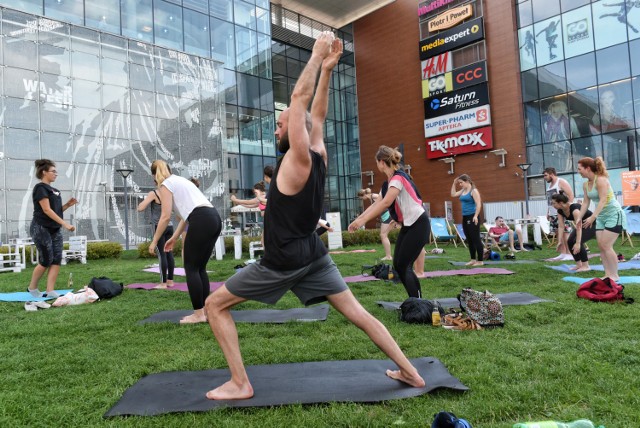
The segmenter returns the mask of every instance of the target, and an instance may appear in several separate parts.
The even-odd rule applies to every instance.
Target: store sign
[[[455,133],[432,138],[427,138],[425,144],[428,159],[436,159],[456,155],[490,149],[493,147],[491,125],[486,127],[478,128],[472,130]]]
[[[456,90],[481,83],[486,82],[487,78],[486,61],[480,61],[482,62],[475,63],[456,69],[452,72],[453,82],[453,89]]]
[[[437,117],[460,111],[469,109],[477,106],[489,104],[489,95],[487,83],[483,83],[478,85],[473,86],[454,92],[441,95],[436,95],[424,100],[425,119]]]
[[[428,31],[433,32],[450,28],[473,16],[473,12],[471,4],[450,9],[444,12],[428,22]]]
[[[452,0],[432,0],[427,2],[418,8],[418,16],[422,16],[427,14],[444,6],[454,1]]]
[[[428,59],[421,62],[422,76],[423,81],[432,77],[452,70],[452,55],[449,51],[444,53]]]
[[[451,91],[453,90],[452,75],[451,71],[446,73],[439,75],[427,80],[422,80],[422,93],[423,99],[438,94]]]
[[[621,173],[622,179],[622,191],[623,201],[624,205],[629,206],[636,206],[640,205],[640,171],[625,171]]]
[[[448,51],[462,47],[484,38],[483,18],[481,17],[467,22],[452,29],[444,31],[436,35],[423,40],[419,42],[420,55],[420,59],[423,60],[439,54],[443,52]]]
[[[430,138],[436,136],[483,126],[491,125],[490,114],[490,105],[483,106],[430,119],[424,119],[425,138]]]

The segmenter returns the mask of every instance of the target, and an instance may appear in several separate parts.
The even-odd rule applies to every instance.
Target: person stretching
[[[354,297],[315,231],[317,222],[322,212],[327,168],[327,153],[323,138],[323,124],[327,113],[330,76],[342,53],[342,43],[329,32],[322,32],[315,43],[309,60],[298,80],[291,96],[291,105],[280,114],[275,132],[279,151],[284,154],[277,164],[272,180],[265,217],[265,255],[261,261],[251,264],[238,272],[206,300],[206,312],[210,326],[229,365],[232,379],[205,394],[208,399],[249,399],[255,394],[243,363],[239,345],[237,329],[229,310],[234,306],[249,299],[271,304],[276,303],[289,289],[306,305],[327,301],[358,327],[365,331],[378,347],[396,363],[400,370],[388,370],[386,375],[415,387],[422,387],[426,384],[415,368],[404,355],[383,324],[366,311]],[[313,96],[313,102],[310,116],[306,110]],[[314,96],[314,88],[319,70],[318,87]]]
[[[592,223],[589,227],[582,228],[583,220],[592,216],[592,212],[587,209],[582,217],[581,212],[582,204],[574,203],[569,203],[568,196],[561,192],[551,196],[552,202],[552,206],[557,210],[558,220],[558,247],[563,242],[564,224],[567,221],[573,221],[575,225],[568,239],[568,247],[572,253],[576,266],[569,269],[579,272],[588,271],[590,270],[587,251],[584,244],[589,240],[596,236],[595,224]]]
[[[160,258],[161,283],[154,288],[162,289],[174,286],[174,275],[175,263],[172,251],[168,252],[164,252],[164,246],[166,242],[172,235],[174,231],[173,226],[170,220],[165,231],[158,242]],[[154,233],[161,215],[161,202],[156,189],[150,191],[137,208],[137,212],[142,212],[148,207],[150,211],[150,221],[154,228]]]

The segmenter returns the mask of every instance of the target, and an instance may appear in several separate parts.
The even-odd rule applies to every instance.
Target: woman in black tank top
[[[577,272],[587,271],[591,270],[588,260],[588,255],[584,243],[595,237],[595,223],[593,223],[587,228],[582,228],[583,220],[590,217],[592,215],[591,211],[587,210],[582,218],[580,215],[581,204],[575,203],[569,204],[567,196],[563,193],[552,194],[551,200],[552,206],[557,210],[558,216],[558,246],[562,245],[565,225],[565,221],[573,221],[575,226],[568,238],[568,248],[576,263],[571,269]]]

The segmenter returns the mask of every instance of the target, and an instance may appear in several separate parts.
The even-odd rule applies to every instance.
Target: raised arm
[[[459,197],[463,191],[463,190],[464,189],[456,190],[456,184],[457,178],[453,181],[451,189],[451,197]]]
[[[161,202],[156,200],[155,192],[151,191],[150,191],[143,200],[137,207],[137,211],[140,212],[144,211],[152,201]]]
[[[380,199],[380,198],[352,222],[348,227],[349,232],[353,232],[358,229],[369,221],[377,217],[394,202],[400,192],[398,188],[389,186],[388,190],[384,198]]]
[[[230,199],[234,204],[241,205],[248,208],[255,208],[259,206],[259,200],[257,197],[252,199],[240,199],[236,197],[233,193],[230,197]]]
[[[561,180],[559,186],[560,188],[567,197],[568,199],[568,203],[570,204],[572,203],[574,198],[574,194],[570,184],[565,180]]]

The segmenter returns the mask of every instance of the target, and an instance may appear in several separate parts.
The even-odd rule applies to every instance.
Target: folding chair
[[[69,238],[69,250],[63,250],[61,264],[65,266],[68,260],[79,260],[82,264],[86,264],[87,250],[87,236],[74,236]]]
[[[456,233],[460,242],[466,249],[466,237],[463,229],[462,224],[451,224],[452,228]]]
[[[539,223],[543,238],[547,240],[549,248],[555,247],[556,241],[556,233],[551,231],[551,226],[549,221],[546,216],[537,216],[538,221]]]
[[[635,234],[640,234],[640,213],[626,212],[627,222],[627,228],[623,231],[622,236],[621,244],[623,245],[627,242],[633,248],[632,235]]]
[[[438,242],[453,243],[457,248],[456,238],[457,240],[457,235],[453,235],[449,229],[448,224],[446,218],[430,218],[431,226],[431,239],[430,243],[433,243],[438,248]]]
[[[502,252],[502,247],[508,247],[508,242],[501,242],[495,238],[490,236],[489,232],[491,228],[495,227],[495,224],[486,223],[482,224],[486,231],[480,234],[484,236],[484,242],[485,248],[493,249],[494,247],[498,252]]]

